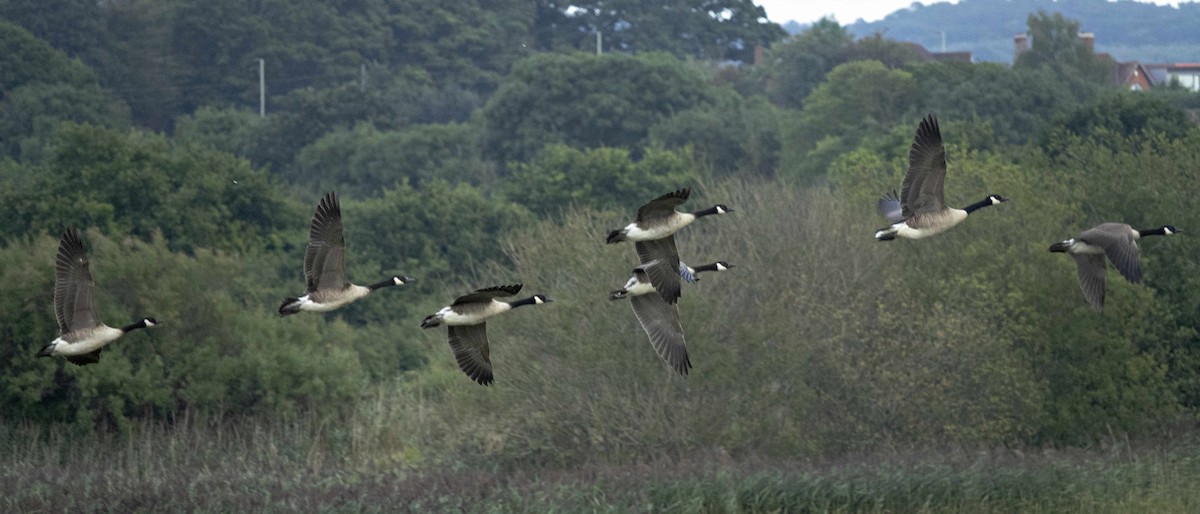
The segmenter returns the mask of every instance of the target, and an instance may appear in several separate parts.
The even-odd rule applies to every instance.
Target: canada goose
[[[669,303],[675,303],[680,295],[679,276],[676,272],[678,265],[678,253],[673,234],[683,227],[704,216],[733,212],[733,210],[720,203],[710,208],[689,213],[676,211],[675,207],[681,205],[690,196],[690,188],[683,188],[654,199],[639,208],[636,221],[621,229],[611,231],[606,238],[606,244],[612,244],[627,240],[634,241],[640,262],[661,261],[664,265],[650,267],[649,278],[663,299]]]
[[[36,357],[62,355],[70,362],[79,366],[97,363],[104,346],[131,331],[155,326],[159,323],[153,318],[146,318],[118,329],[106,325],[98,320],[94,299],[94,284],[83,245],[76,229],[67,229],[61,239],[56,258],[54,300],[55,315],[59,326],[59,337],[46,345],[37,353]]]
[[[1049,248],[1049,252],[1062,252],[1070,254],[1076,264],[1079,283],[1085,297],[1094,310],[1102,310],[1104,304],[1106,272],[1105,255],[1112,261],[1117,270],[1131,283],[1139,283],[1142,275],[1137,240],[1144,236],[1157,235],[1172,235],[1181,232],[1172,225],[1164,225],[1154,229],[1142,230],[1133,229],[1128,223],[1101,223],[1080,233],[1074,238],[1052,244]]]
[[[521,306],[548,303],[554,301],[540,293],[521,300],[509,302],[499,300],[496,298],[515,296],[520,290],[523,284],[514,284],[480,289],[472,293],[456,298],[452,304],[423,319],[421,327],[425,329],[436,327],[443,324],[447,326],[450,345],[461,370],[477,383],[487,386],[493,383],[493,374],[485,322],[487,318],[500,314]]]
[[[306,294],[298,298],[293,297],[285,298],[279,309],[280,316],[284,316],[306,311],[324,312],[333,310],[357,300],[380,288],[398,286],[414,281],[411,277],[400,275],[366,286],[355,285],[349,282],[345,273],[345,246],[339,200],[334,192],[329,192],[320,200],[310,225],[310,236],[304,259],[304,273],[306,281]]]
[[[724,261],[718,261],[693,268],[680,261],[679,266],[679,271],[681,279],[687,282],[692,283],[698,282],[700,279],[697,275],[702,272],[714,272],[725,271],[736,266]]]
[[[649,263],[644,263],[633,270],[633,275],[622,289],[610,293],[609,299],[614,301],[629,297],[633,311],[656,352],[664,362],[681,375],[686,376],[691,366],[687,351],[683,330],[680,323],[677,304],[668,304],[656,291],[650,280],[648,269],[659,265],[660,260]]]
[[[919,124],[909,155],[909,167],[906,173],[899,199],[893,193],[880,199],[877,206],[878,210],[892,225],[876,232],[875,238],[880,241],[888,241],[898,238],[919,239],[940,233],[960,223],[975,210],[1008,201],[1001,196],[993,194],[960,210],[945,206],[943,191],[946,169],[945,152],[937,119],[931,113]]]

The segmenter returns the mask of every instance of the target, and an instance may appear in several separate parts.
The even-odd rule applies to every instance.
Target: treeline
[[[703,40],[689,47],[665,34],[660,15],[633,4],[576,16],[539,3],[498,6],[464,2],[461,11],[390,1],[348,3],[51,2],[39,10],[17,0],[0,2],[0,115],[0,340],[0,418],[13,422],[122,430],[136,420],[172,422],[185,415],[219,419],[337,415],[364,425],[338,435],[374,448],[380,464],[476,459],[517,464],[628,461],[706,451],[812,454],[945,439],[971,444],[1080,443],[1113,431],[1145,431],[1194,416],[1200,406],[1200,346],[1195,253],[1186,237],[1144,243],[1145,285],[1112,280],[1107,311],[1091,313],[1078,291],[1072,262],[1045,247],[1099,221],[1200,228],[1196,218],[1200,133],[1188,117],[1197,95],[1178,90],[1123,94],[1101,77],[1111,62],[1075,47],[1047,47],[1042,37],[1016,66],[924,61],[910,46],[878,35],[859,39],[831,20],[785,40],[745,2],[728,2],[722,17],[685,2],[698,23],[680,29]],[[738,213],[690,228],[678,239],[685,262],[728,260],[739,267],[685,291],[681,311],[696,370],[683,380],[661,367],[627,308],[603,301],[634,265],[629,248],[604,247],[601,237],[647,199],[686,184],[697,188],[695,204],[727,203]],[[919,244],[875,244],[875,198],[900,184],[916,119],[932,111],[940,117],[949,148],[948,202],[961,205],[993,192],[1014,199],[961,229]],[[104,320],[114,324],[149,315],[164,323],[106,348],[101,364],[82,368],[32,356],[53,336],[53,257],[57,236],[68,226],[84,227]],[[342,194],[350,278],[362,282],[401,273],[419,280],[324,316],[276,317],[277,302],[302,288],[301,263],[311,209],[327,189]],[[441,333],[419,331],[418,319],[472,288],[519,281],[558,300],[548,308],[502,320],[492,332],[496,387],[478,388],[458,372]],[[266,117],[253,108],[255,60],[262,57],[270,73],[309,78],[271,90]],[[596,57],[572,37],[615,20],[640,20]],[[1079,31],[1074,21],[1039,12],[1028,17],[1029,30],[1061,35]],[[395,404],[382,420],[354,414],[380,397]],[[761,64],[749,64],[749,41],[769,44]],[[150,77],[124,67],[150,62],[164,72]]]
[[[1108,53],[1122,61],[1138,60],[1144,62],[1193,62],[1200,51],[1200,37],[1188,28],[1200,22],[1200,7],[1193,3],[1166,5],[1129,0],[1121,1],[1089,0],[1013,0],[1001,3],[984,0],[964,0],[954,3],[915,4],[891,13],[884,19],[872,22],[841,20],[853,34],[863,37],[881,31],[894,39],[916,42],[931,50],[940,50],[944,33],[947,51],[971,51],[977,60],[1010,63],[1014,57],[1013,35],[1027,31],[1026,14],[1039,11],[1058,12],[1081,23],[1083,29],[1094,34],[1097,51]]]

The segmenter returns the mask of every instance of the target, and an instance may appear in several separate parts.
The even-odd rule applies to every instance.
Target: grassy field
[[[572,468],[472,469],[462,462],[446,461],[433,466],[379,465],[348,448],[329,424],[260,422],[217,426],[138,427],[126,436],[100,436],[5,425],[0,436],[0,512],[680,512],[744,513],[765,512],[1197,512],[1200,506],[1200,434],[1194,428],[1169,440],[1131,442],[1118,438],[1090,449],[979,451],[951,448],[880,452],[815,459],[731,457],[719,451],[667,461],[621,465],[595,464]]]

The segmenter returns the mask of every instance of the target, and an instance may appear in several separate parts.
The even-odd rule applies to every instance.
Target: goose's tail
[[[278,313],[279,311],[280,316],[285,316],[298,313],[301,311],[300,307],[301,303],[300,298],[290,297],[285,299],[279,308]]]

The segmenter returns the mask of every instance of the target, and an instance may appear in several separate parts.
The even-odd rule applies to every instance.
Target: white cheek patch
[[[726,271],[727,269],[727,267],[720,263],[717,263],[716,269],[718,270],[716,271]]]

